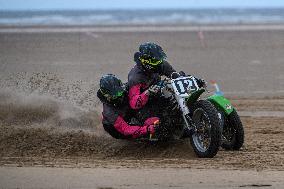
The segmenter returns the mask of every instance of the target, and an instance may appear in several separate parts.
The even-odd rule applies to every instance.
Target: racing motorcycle
[[[206,99],[201,99],[200,97],[206,90],[206,86],[198,86],[198,80],[193,76],[183,76],[176,72],[171,75],[171,78],[166,78],[158,83],[160,87],[160,94],[151,99],[154,103],[148,103],[148,107],[138,113],[138,118],[141,120],[145,119],[149,116],[156,116],[160,118],[160,124],[157,128],[155,136],[150,137],[150,141],[158,141],[184,139],[189,138],[192,146],[197,156],[203,158],[211,158],[216,155],[221,144],[226,149],[239,149],[241,141],[239,138],[240,133],[236,132],[236,127],[238,127],[239,121],[236,117],[236,112],[229,101],[225,97],[218,95],[213,95]]]
[[[150,140],[156,140],[161,141],[175,139],[173,140],[189,138],[193,148],[198,157],[206,158],[215,156],[219,149],[221,142],[221,135],[222,133],[220,125],[220,119],[218,113],[218,111],[210,101],[205,99],[204,100],[199,98],[202,93],[205,92],[205,87],[198,86],[198,80],[193,76],[181,76],[179,73],[175,72],[171,75],[171,78],[166,78],[160,81],[157,85],[160,86],[160,94],[153,97],[144,109],[138,112],[137,117],[141,120],[145,119],[150,116],[156,116],[160,118],[160,125],[157,127],[155,136],[151,137]]]

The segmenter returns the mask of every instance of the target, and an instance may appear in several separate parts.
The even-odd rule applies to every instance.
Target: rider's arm
[[[135,126],[129,125],[125,120],[120,116],[119,115],[114,124],[114,126],[117,131],[125,136],[131,136],[133,138],[137,138],[146,135],[148,132],[148,125],[142,126]]]
[[[129,103],[131,108],[134,109],[139,109],[143,107],[148,101],[149,97],[149,94],[147,90],[141,93],[140,91],[141,91],[142,84],[139,84],[132,86],[129,91]]]
[[[129,125],[121,115],[112,107],[105,104],[104,104],[103,108],[102,117],[102,122],[106,131],[114,137],[117,138],[136,138],[147,134],[149,132],[147,131],[153,132],[153,124],[151,123],[154,123],[155,119],[149,122],[145,122],[144,126],[137,126]],[[118,136],[122,134],[122,137]]]
[[[162,63],[161,73],[159,73],[168,77],[170,77],[173,72],[177,72],[176,71],[167,61],[164,61],[163,65]]]

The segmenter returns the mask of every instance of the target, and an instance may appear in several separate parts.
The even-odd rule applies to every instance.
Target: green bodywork
[[[219,110],[223,111],[227,117],[229,115],[233,112],[234,108],[231,103],[228,99],[221,95],[213,95],[207,98],[207,100],[208,100]],[[194,104],[205,90],[206,89],[200,89],[196,91],[190,94],[190,95],[186,100],[189,107]]]
[[[226,115],[228,116],[229,115],[233,112],[234,108],[229,100],[223,96],[219,95],[213,95],[207,98],[207,100],[209,100],[217,109],[222,110],[225,114]]]

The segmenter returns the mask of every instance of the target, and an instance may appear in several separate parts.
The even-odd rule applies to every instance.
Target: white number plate
[[[181,77],[176,79],[172,79],[171,82],[174,90],[176,94],[182,97],[187,97],[189,96],[189,92],[198,90],[199,87],[198,86],[194,77],[192,76],[188,77]]]

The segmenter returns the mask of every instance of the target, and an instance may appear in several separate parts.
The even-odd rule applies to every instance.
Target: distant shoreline
[[[284,30],[284,24],[229,24],[225,25],[223,24],[217,25],[211,24],[213,25],[147,25],[111,25],[105,26],[97,25],[79,26],[75,25],[71,26],[70,25],[64,26],[56,26],[58,25],[50,26],[16,26],[12,25],[10,26],[6,26],[0,25],[0,33],[63,33],[98,32],[103,33],[116,32],[173,32],[210,31],[255,31],[278,30]]]
[[[267,8],[257,9],[233,8],[231,9],[160,9],[130,10],[90,10],[82,11],[84,10],[40,11],[0,11],[0,26],[23,26],[27,25],[32,26],[78,26],[82,27],[89,26],[109,26],[113,25],[120,26],[127,25],[131,26],[140,25],[147,25],[151,26],[156,25],[169,25],[173,26],[178,25],[202,25],[200,26],[209,25],[236,25],[273,24],[275,25],[280,24],[284,24],[284,8],[266,9]]]

